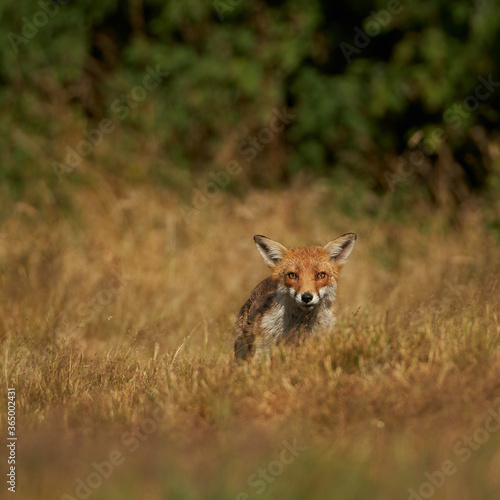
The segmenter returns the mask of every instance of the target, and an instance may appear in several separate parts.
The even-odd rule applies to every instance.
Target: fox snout
[[[312,293],[308,292],[300,293],[290,288],[290,293],[292,297],[300,308],[307,311],[313,309],[320,301],[320,296],[316,293]]]

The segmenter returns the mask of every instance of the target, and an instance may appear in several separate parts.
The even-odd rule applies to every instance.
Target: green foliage
[[[286,107],[297,116],[284,134],[267,146],[249,166],[249,181],[268,171],[270,182],[290,178],[303,169],[324,175],[335,169],[348,169],[354,175],[370,179],[372,187],[388,189],[384,174],[395,171],[387,162],[417,146],[408,143],[415,133],[421,134],[421,144],[431,140],[434,129],[443,128],[456,162],[462,166],[465,191],[481,188],[493,173],[489,159],[480,154],[496,138],[500,95],[496,83],[485,98],[477,99],[476,90],[481,78],[499,81],[500,39],[498,28],[500,6],[495,2],[407,2],[368,0],[332,4],[326,0],[265,2],[188,0],[183,2],[148,0],[139,3],[110,0],[60,3],[56,0],[38,2],[2,2],[0,28],[0,101],[6,110],[1,119],[3,150],[13,148],[5,160],[0,175],[9,188],[19,189],[34,176],[55,178],[50,163],[61,160],[66,144],[56,146],[59,115],[76,110],[74,126],[92,128],[103,117],[114,117],[112,103],[142,83],[148,68],[159,68],[170,75],[119,123],[120,133],[113,134],[114,150],[127,150],[126,128],[133,130],[139,143],[143,137],[156,138],[163,160],[154,170],[181,169],[189,173],[205,170],[223,158],[242,160],[239,147],[248,135],[254,135],[267,126],[273,109]],[[437,201],[434,176],[420,168],[410,182],[421,181]],[[435,143],[427,154],[431,170],[441,152]],[[40,143],[38,148],[31,149],[14,138],[20,134]],[[171,174],[146,172],[144,179],[172,178]],[[483,143],[470,131],[481,126]],[[40,160],[40,148],[44,151],[43,168],[32,165]],[[453,198],[457,187],[447,186]],[[99,168],[114,169],[105,163]]]

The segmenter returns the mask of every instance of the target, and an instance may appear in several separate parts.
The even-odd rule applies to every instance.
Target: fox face
[[[294,301],[295,305],[304,311],[310,311],[316,308],[324,299],[330,303],[334,300],[340,270],[350,254],[356,240],[356,234],[348,233],[322,246],[316,246],[292,248],[288,249],[283,245],[264,236],[258,235],[254,237],[258,249],[265,261],[273,270],[272,278],[280,295],[288,296]]]

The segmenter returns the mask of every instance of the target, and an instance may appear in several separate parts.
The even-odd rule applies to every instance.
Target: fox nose
[[[307,292],[302,294],[301,299],[305,304],[309,303],[313,298],[313,295],[310,293]]]

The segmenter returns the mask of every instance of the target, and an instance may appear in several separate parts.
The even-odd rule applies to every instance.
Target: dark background
[[[348,2],[308,1],[141,1],[95,1],[85,2],[4,2],[1,18],[0,79],[2,161],[0,187],[5,200],[27,199],[40,204],[35,190],[29,188],[36,179],[47,184],[60,204],[65,203],[60,178],[68,147],[75,148],[103,118],[111,118],[117,127],[105,139],[107,150],[99,143],[77,167],[64,170],[65,184],[89,183],[88,169],[119,178],[120,182],[149,183],[189,194],[197,175],[222,168],[230,160],[240,161],[246,170],[228,190],[242,193],[252,186],[281,187],[303,173],[346,183],[353,189],[381,194],[393,191],[395,208],[408,209],[417,200],[451,208],[498,191],[498,134],[500,37],[498,27],[500,6],[494,1],[352,1]],[[266,127],[275,108],[295,115],[285,133],[279,134],[254,158],[242,155],[245,139]],[[120,115],[116,102],[142,83],[149,67],[169,74],[154,88]],[[489,91],[476,90],[481,81],[489,82]],[[408,164],[400,161],[419,151]]]

